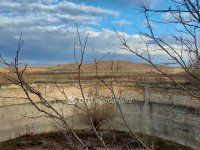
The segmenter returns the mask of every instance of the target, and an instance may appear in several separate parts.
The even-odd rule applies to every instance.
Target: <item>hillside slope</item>
[[[98,71],[101,72],[108,72],[113,71],[124,72],[128,72],[147,71],[155,71],[155,68],[149,64],[139,63],[132,62],[119,60],[114,60],[116,61],[102,61],[98,63]],[[74,63],[72,64],[63,64],[54,66],[46,67],[45,66],[41,67],[28,67],[26,71],[28,73],[55,73],[72,72],[76,72],[77,65]],[[85,72],[94,72],[96,67],[94,63],[84,63],[82,66],[82,71]],[[174,72],[176,70],[180,70],[180,69],[172,67],[157,65],[160,69]],[[0,72],[7,73],[11,71],[8,68],[2,67],[0,68]]]
[[[169,81],[169,78],[166,77],[162,75],[152,66],[148,64],[138,63],[126,61],[117,60],[115,61],[102,61],[98,63],[98,71],[99,75],[103,78],[114,78],[118,80],[144,81]],[[61,64],[63,65],[59,65],[47,67],[27,67],[25,78],[27,82],[36,83],[51,82],[55,82],[55,79],[60,81],[61,82],[69,82],[77,80],[77,65],[75,64]],[[81,76],[82,80],[92,80],[96,78],[96,77],[95,69],[96,67],[94,63],[84,63],[81,68]],[[159,65],[156,66],[163,71],[168,73],[168,74],[172,75],[180,80],[182,80],[181,73],[182,75],[183,70],[180,68],[170,67]],[[14,77],[14,75],[9,68],[0,68],[0,72],[6,73]],[[4,77],[0,76],[0,83],[5,84],[10,83],[10,81],[6,80]]]

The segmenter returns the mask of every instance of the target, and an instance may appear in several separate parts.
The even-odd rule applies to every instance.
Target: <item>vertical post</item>
[[[144,84],[144,99],[145,103],[149,103],[149,84],[147,83],[148,84]]]
[[[45,85],[45,100],[47,96],[46,93],[47,95],[46,86],[46,82]]]
[[[144,100],[143,111],[141,112],[142,114],[142,127],[143,127],[142,129],[144,133],[149,134],[150,134],[150,117],[149,119],[150,115],[149,102],[149,85],[148,83],[146,84],[145,82],[144,87]]]

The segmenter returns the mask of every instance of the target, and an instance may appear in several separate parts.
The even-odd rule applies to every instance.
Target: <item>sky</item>
[[[126,60],[136,62],[144,62],[126,50],[121,49],[120,42],[115,33],[113,27],[118,31],[123,32],[131,47],[136,48],[145,46],[141,44],[141,37],[140,32],[147,32],[145,17],[143,15],[138,9],[139,0],[1,0],[0,5],[0,54],[5,58],[10,61],[12,60],[15,54],[20,33],[22,33],[24,42],[20,55],[20,59],[23,64],[34,65],[38,66],[45,65],[54,65],[74,62],[74,43],[75,43],[77,59],[79,56],[79,50],[80,46],[78,43],[76,24],[77,24],[83,42],[87,34],[89,34],[84,60],[86,62],[93,61],[91,56],[94,50],[97,57],[100,58],[108,53],[111,54],[104,59],[114,59]],[[162,8],[170,4],[166,0],[144,0],[153,8]],[[172,28],[168,26],[165,27],[153,24],[152,25],[155,30],[156,34],[163,35],[173,31]],[[159,20],[170,16],[166,14],[157,15],[151,16],[153,20]],[[158,62],[165,57],[160,53],[155,51],[154,56],[157,63]]]

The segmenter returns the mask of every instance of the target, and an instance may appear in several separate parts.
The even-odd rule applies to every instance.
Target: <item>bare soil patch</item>
[[[1,143],[0,144],[0,150],[71,150],[72,148],[70,145],[69,139],[72,141],[78,150],[83,150],[84,148],[77,141],[72,135],[71,133],[66,133],[65,137],[64,134],[60,132],[50,132],[52,133],[48,133],[37,135],[27,135],[8,141]],[[123,132],[109,131],[98,131],[102,133],[103,138],[107,145],[110,150],[143,150],[142,146],[137,144],[139,143],[134,139],[127,133]],[[97,139],[95,134],[91,131],[77,131],[78,135],[81,137],[91,150],[104,150],[103,146],[102,148],[101,142]],[[157,139],[155,145],[155,150],[191,150],[191,149],[165,140],[159,139]],[[150,140],[155,137],[144,135],[139,135],[144,137],[149,140]]]

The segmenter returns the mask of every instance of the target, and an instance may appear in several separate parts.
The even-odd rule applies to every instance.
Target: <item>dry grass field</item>
[[[168,81],[169,79],[160,74],[155,68],[148,64],[130,62],[128,61],[115,60],[117,61],[103,61],[99,62],[98,67],[98,71],[99,75],[103,78],[114,78],[123,80],[140,81]],[[25,77],[28,83],[29,82],[35,82],[39,83],[48,82],[53,82],[56,80],[58,80],[62,82],[68,82],[73,81],[77,79],[77,68],[76,64],[61,64],[63,65],[59,65],[47,67],[28,67],[26,71],[26,75]],[[82,67],[82,79],[84,80],[88,80],[95,79],[96,75],[95,70],[96,72],[96,67],[94,63],[84,63]],[[181,81],[185,80],[182,78],[183,74],[183,70],[180,68],[171,67],[159,65],[157,65],[158,68],[176,78]],[[12,76],[14,76],[12,72],[9,68],[4,67],[0,67],[0,72],[8,74]],[[0,83],[3,84],[9,83],[9,81],[5,79],[1,76],[0,79]]]

